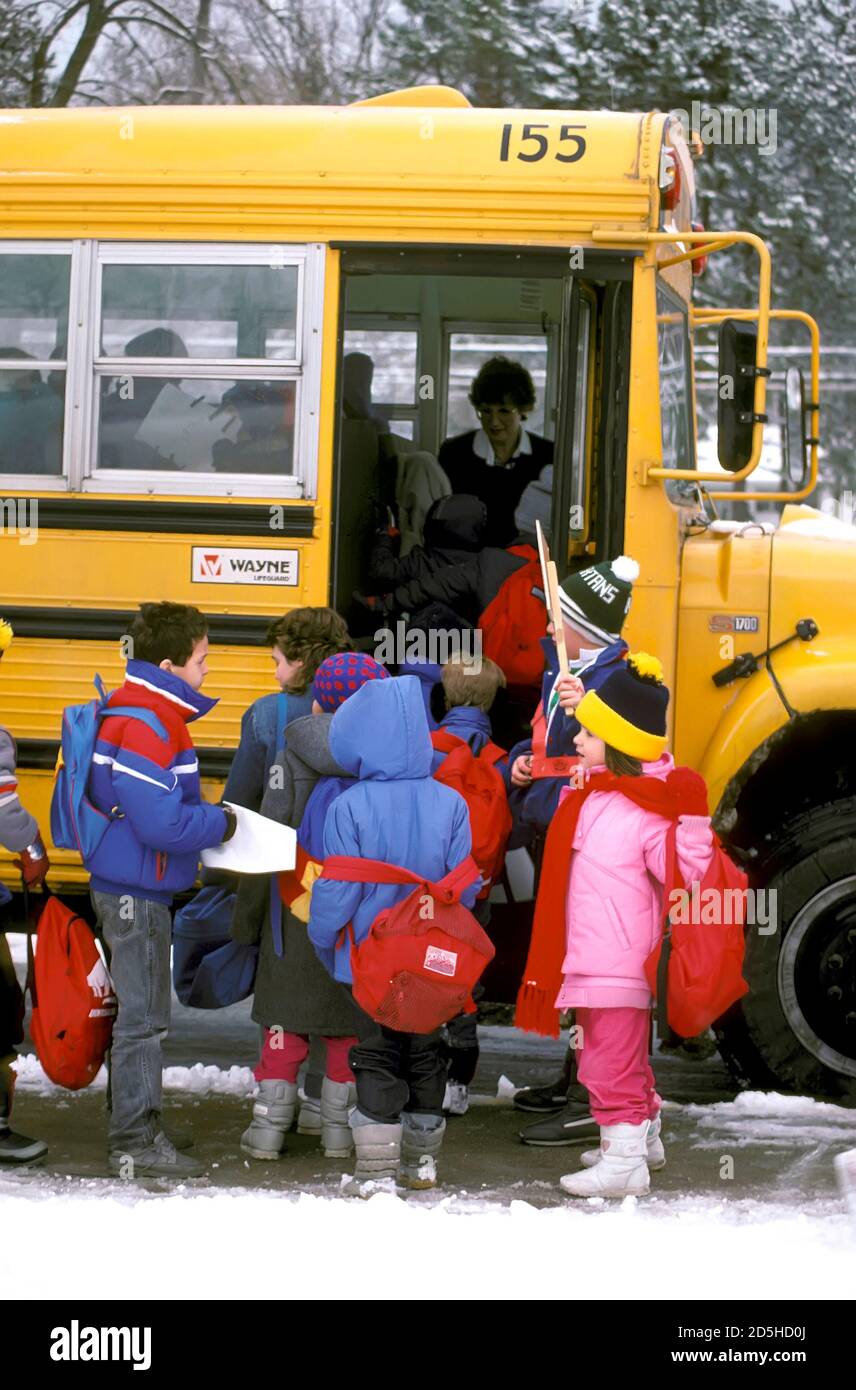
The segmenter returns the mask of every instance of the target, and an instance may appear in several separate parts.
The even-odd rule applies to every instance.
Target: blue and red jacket
[[[191,887],[196,879],[200,850],[221,843],[227,826],[223,809],[201,801],[198,763],[187,725],[211,710],[217,702],[194,691],[185,681],[149,662],[131,659],[127,664],[125,684],[110,695],[107,706],[139,706],[155,712],[167,734],[166,741],[138,719],[106,715],[100,724],[87,791],[100,811],[116,817],[87,865],[93,890],[169,903],[175,893]]]

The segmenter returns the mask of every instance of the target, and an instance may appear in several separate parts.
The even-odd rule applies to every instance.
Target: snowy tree
[[[568,7],[540,0],[458,0],[457,4],[427,3],[423,0],[401,0],[386,42],[387,76],[390,87],[437,83],[459,88],[474,105],[485,107],[527,106],[563,104],[562,79],[566,66],[566,50],[561,39],[569,32]]]

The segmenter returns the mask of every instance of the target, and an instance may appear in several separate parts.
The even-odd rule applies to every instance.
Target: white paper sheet
[[[296,860],[296,831],[241,806],[226,802],[236,814],[239,823],[230,841],[202,851],[201,860],[206,867],[229,870],[233,872],[254,874],[282,871],[294,868]]]

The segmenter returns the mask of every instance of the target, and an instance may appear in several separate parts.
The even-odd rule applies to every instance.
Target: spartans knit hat
[[[312,687],[313,697],[325,712],[333,712],[351,695],[369,681],[389,678],[389,671],[371,656],[357,652],[347,652],[333,655],[321,662],[317,668]]]
[[[563,618],[582,635],[598,645],[607,645],[618,640],[631,603],[633,582],[639,577],[639,564],[628,556],[619,556],[614,560],[597,564],[567,576],[559,586],[559,597]]]
[[[591,690],[586,693],[576,708],[575,717],[582,727],[617,751],[645,762],[658,760],[666,746],[666,713],[670,694],[662,681],[662,665],[656,658],[646,653],[631,654],[597,691]]]

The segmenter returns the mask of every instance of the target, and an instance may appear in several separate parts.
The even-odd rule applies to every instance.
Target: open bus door
[[[569,269],[569,252],[555,248],[345,247],[341,249],[342,292],[340,296],[336,463],[331,603],[358,626],[360,618],[353,601],[354,590],[367,591],[367,566],[374,530],[395,494],[396,470],[409,451],[436,457],[444,439],[478,424],[462,393],[461,362],[472,363],[471,371],[497,352],[528,362],[540,360],[537,413],[525,428],[555,441],[553,488],[553,551],[561,571],[619,553],[623,541],[630,305],[633,253],[585,251],[580,269]],[[346,410],[343,366],[357,327],[374,357],[375,379],[384,381],[374,399],[386,413],[408,417],[386,436],[377,425]],[[398,389],[390,381],[408,375],[397,405],[382,398]],[[405,422],[409,438],[400,436]]]

